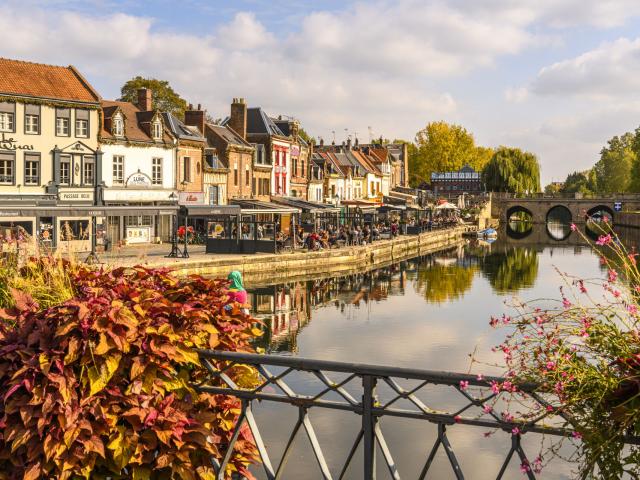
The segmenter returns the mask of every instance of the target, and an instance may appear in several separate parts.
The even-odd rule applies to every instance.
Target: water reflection
[[[357,274],[330,278],[286,283],[248,290],[253,315],[263,321],[264,334],[258,344],[271,352],[299,352],[297,336],[312,320],[314,311],[332,308],[345,316],[353,309],[367,308],[371,304],[385,301],[392,297],[403,297],[408,287],[428,304],[443,305],[461,300],[472,287],[475,278],[481,276],[487,280],[494,293],[501,295],[533,287],[538,274],[538,253],[535,248],[515,247],[503,242],[491,244],[481,241],[473,241],[468,244],[433,254],[408,260],[383,268]]]
[[[548,241],[547,245],[524,240],[516,244],[501,233],[498,240],[491,244],[475,241],[460,247],[398,263],[388,267],[353,275],[305,281],[294,281],[252,290],[250,296],[254,313],[263,320],[264,335],[259,342],[268,352],[320,359],[453,371],[468,371],[469,354],[475,350],[477,359],[490,365],[501,360],[490,348],[502,341],[505,331],[493,331],[488,325],[489,316],[504,313],[504,300],[517,293],[524,298],[550,298],[558,296],[558,286],[562,283],[554,268],[588,278],[602,275],[597,257],[588,249],[567,243],[568,247],[548,239],[544,225],[539,225],[535,233]],[[492,437],[491,441],[482,439],[484,430],[451,427],[451,438],[462,463],[482,466],[472,478],[495,478],[508,448],[508,437]],[[406,466],[416,462],[415,470],[408,469],[407,478],[417,478],[424,458],[433,442],[434,434],[424,423],[407,421],[403,423],[384,418],[381,423],[395,459],[406,473]],[[360,426],[353,416],[340,416],[333,411],[313,409],[312,416],[323,450],[328,459],[343,460]],[[286,437],[297,417],[297,412],[264,402],[255,408],[258,422],[267,434],[270,448],[282,453],[286,444]],[[314,468],[312,452],[307,449],[294,451],[284,478],[309,479],[321,478]],[[446,458],[443,453],[434,465],[433,478],[451,478]],[[546,470],[544,478],[568,478],[567,465],[553,465]],[[446,390],[429,397],[430,405],[455,401],[455,396]],[[301,378],[295,389],[312,395],[316,393],[312,382]],[[522,477],[516,461],[503,478],[518,479]],[[473,373],[500,374],[501,370],[485,366],[473,369]],[[531,442],[530,451],[535,451],[537,439],[532,436],[524,441]],[[362,478],[362,473],[354,471],[344,478]]]

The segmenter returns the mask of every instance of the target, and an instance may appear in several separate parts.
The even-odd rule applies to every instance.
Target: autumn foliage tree
[[[456,171],[467,164],[480,172],[493,153],[493,149],[476,146],[473,135],[460,125],[451,124],[441,121],[428,123],[425,128],[416,133],[415,148],[410,151],[409,166],[411,181],[415,186],[423,182],[430,183],[431,173],[438,172]]]
[[[207,370],[197,355],[198,347],[252,352],[250,342],[260,331],[252,328],[251,318],[241,313],[238,305],[229,303],[225,282],[194,276],[180,280],[165,270],[153,270],[140,267],[108,271],[79,266],[69,271],[76,294],[69,300],[42,310],[27,294],[14,292],[17,297],[16,306],[1,312],[4,322],[0,328],[0,390],[3,394],[0,410],[0,479],[141,479],[212,480],[216,477],[210,458],[222,458],[241,407],[237,399],[199,392],[194,386],[207,378]],[[230,478],[234,473],[252,478],[247,468],[258,456],[249,430],[243,428],[224,478]],[[239,385],[249,386],[256,378],[251,370],[233,370],[228,372]]]

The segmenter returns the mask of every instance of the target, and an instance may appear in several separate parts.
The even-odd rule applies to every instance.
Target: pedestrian
[[[230,281],[229,294],[230,301],[239,303],[243,305],[247,304],[248,298],[247,293],[243,285],[242,275],[239,271],[236,270],[229,272],[228,279]],[[246,307],[241,309],[242,313],[249,314],[249,311]],[[224,306],[228,311],[232,308],[230,305]]]

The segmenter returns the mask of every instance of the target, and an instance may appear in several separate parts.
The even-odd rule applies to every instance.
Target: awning
[[[62,206],[40,207],[17,207],[12,207],[0,208],[0,217],[101,217],[127,215],[131,216],[144,215],[176,215],[178,208],[177,206]]]
[[[275,203],[249,199],[232,199],[230,202],[241,207],[241,214],[294,214],[302,212],[299,208],[294,208],[281,205]]]
[[[273,196],[271,198],[272,202],[279,204],[301,209],[305,213],[322,213],[339,212],[340,208],[332,205],[313,202],[296,197],[279,197]]]
[[[180,209],[180,215],[187,215],[193,217],[205,217],[223,215],[239,215],[241,212],[241,207],[237,205],[217,205],[213,206],[207,205],[190,205],[188,206],[182,206]]]

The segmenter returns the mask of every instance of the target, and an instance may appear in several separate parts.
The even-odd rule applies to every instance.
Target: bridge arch
[[[509,208],[506,213],[506,231],[508,236],[513,239],[523,239],[530,235],[533,231],[533,213],[529,209],[519,205],[516,205]],[[516,215],[522,212],[522,215],[518,216]]]
[[[607,220],[612,222],[614,218],[614,214],[613,210],[609,207],[605,205],[596,205],[587,211],[586,215],[585,220],[593,219],[593,220],[597,221],[601,219],[607,218]]]
[[[559,204],[552,207],[547,211],[546,218],[546,227],[547,233],[551,239],[558,241],[566,240],[571,234],[571,225],[573,220],[573,216],[570,209],[564,205]]]

